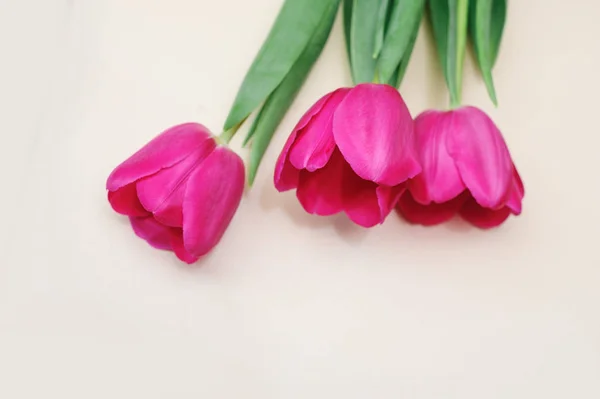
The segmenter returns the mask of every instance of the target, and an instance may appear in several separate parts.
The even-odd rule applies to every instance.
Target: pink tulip
[[[405,182],[419,173],[421,169],[414,150],[413,123],[411,116],[401,96],[395,88],[380,84],[361,84],[353,88],[341,88],[324,96],[306,112],[294,129],[283,149],[275,167],[274,182],[277,190],[284,191],[296,188],[297,199],[308,213],[320,215],[332,215],[343,211],[355,223],[365,227],[370,227],[382,222],[391,211],[405,188]]]
[[[238,207],[244,190],[244,165],[240,157],[225,146],[218,144],[207,128],[197,123],[187,123],[170,128],[151,141],[117,167],[110,175],[106,184],[109,202],[116,212],[129,216],[134,232],[155,248],[174,251],[178,258],[187,263],[192,263],[208,252],[219,242]]]
[[[418,116],[415,122],[416,143],[423,171],[408,184],[408,191],[403,195],[398,204],[398,210],[408,221],[425,225],[432,225],[444,222],[458,213],[467,221],[480,228],[489,228],[497,226],[507,219],[510,214],[519,215],[524,194],[524,187],[501,133],[491,119],[482,111],[474,107],[463,107],[452,111],[427,111]]]

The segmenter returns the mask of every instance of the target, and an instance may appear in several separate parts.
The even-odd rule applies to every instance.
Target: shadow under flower
[[[464,233],[471,232],[478,229],[473,226],[465,221],[465,220],[458,216],[454,216],[453,218],[443,224],[446,230],[457,233]]]
[[[260,202],[261,208],[267,211],[272,211],[276,209],[281,209],[287,214],[294,224],[300,227],[307,227],[313,229],[321,229],[333,227],[337,234],[347,242],[354,244],[363,241],[369,230],[353,223],[345,214],[341,213],[330,216],[322,216],[310,214],[306,212],[296,198],[295,193],[291,191],[282,193],[277,192],[273,187],[267,184],[261,189]]]

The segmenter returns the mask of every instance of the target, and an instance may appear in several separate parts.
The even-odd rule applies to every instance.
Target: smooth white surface
[[[532,0],[511,2],[504,43],[495,74],[501,107],[493,109],[469,58],[465,75],[464,100],[488,110],[504,133],[526,184],[524,214],[495,231],[481,232],[457,222],[434,228],[411,227],[392,215],[384,226],[365,231],[351,226],[343,217],[321,218],[305,215],[291,193],[277,194],[271,183],[272,167],[285,137],[305,109],[326,91],[350,83],[339,20],[321,58],[270,147],[253,190],[249,192],[221,245],[198,267],[184,267],[171,253],[155,251],[133,235],[125,219],[112,213],[105,198],[104,183],[112,168],[162,129],[184,121],[198,120],[218,132],[245,72],[267,32],[282,0],[224,1],[190,0],[0,0],[0,96],[2,132],[1,163],[3,223],[0,258],[0,398],[179,398],[356,398],[465,399],[600,398],[600,180],[598,116],[600,5],[589,1]],[[412,113],[445,105],[446,97],[428,31],[423,27],[402,91]]]

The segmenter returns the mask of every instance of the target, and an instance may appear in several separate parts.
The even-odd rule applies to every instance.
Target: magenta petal
[[[183,236],[182,231],[178,231],[171,235],[171,244],[173,251],[176,255],[178,259],[188,264],[191,264],[197,261],[200,258],[197,256],[195,256],[188,252],[184,245]]]
[[[482,207],[471,197],[463,206],[460,211],[461,216],[467,221],[477,227],[483,229],[489,229],[500,225],[507,219],[511,212],[508,207],[503,207],[497,210],[494,210]]]
[[[426,111],[418,116],[415,121],[415,130],[416,146],[422,168],[422,172],[409,182],[411,194],[420,203],[427,203],[432,202],[441,203],[451,200],[465,190],[465,186],[460,176],[454,160],[448,153],[446,142],[449,132],[452,127],[452,112]]]
[[[289,161],[297,170],[306,169],[311,172],[321,168],[328,162],[336,146],[333,135],[333,116],[336,109],[339,104],[350,90],[345,88],[333,92],[319,113],[315,114],[302,130],[298,132],[298,135],[289,152]]]
[[[418,174],[422,169],[417,161],[414,147],[413,122],[410,113],[398,91],[391,86],[378,84],[360,84],[351,90],[339,106],[334,115],[333,128],[334,137],[337,145],[346,160],[358,176],[366,180],[389,186],[395,186]]]
[[[130,217],[130,223],[136,235],[145,240],[154,248],[165,250],[171,250],[171,238],[173,230],[172,228],[162,225],[151,216],[146,217]]]
[[[395,207],[403,193],[406,191],[406,186],[403,184],[396,186],[392,187],[384,186],[377,186],[376,193],[380,210],[381,222],[388,216]]]
[[[305,112],[296,125],[292,131],[297,132],[303,129],[310,122],[312,118],[320,112],[328,101],[330,97],[331,97],[336,93],[341,90],[350,90],[348,89],[342,88],[326,94],[323,96]]]
[[[397,209],[402,216],[410,223],[419,224],[426,226],[430,226],[440,224],[449,220],[457,213],[465,201],[465,195],[461,195],[449,201],[441,203],[431,203],[428,205],[423,205],[415,201],[410,192],[406,191],[397,204]]]
[[[292,166],[286,158],[280,162],[278,159],[276,166],[274,184],[276,189],[280,192],[286,191],[297,187],[299,183],[300,171]]]
[[[242,198],[245,182],[244,164],[240,157],[227,147],[219,146],[205,159],[201,166],[193,171],[188,181],[183,206],[183,231],[184,245],[187,251],[194,256],[201,256],[207,253],[219,242],[236,211]]]
[[[184,159],[204,142],[211,137],[209,130],[202,125],[195,123],[186,123],[171,128],[165,131],[156,137],[114,169],[107,180],[106,186],[109,191],[115,191],[120,188],[139,179],[153,174],[164,168],[170,167]]]
[[[173,227],[182,228],[183,224],[183,217],[182,206],[185,193],[185,184],[186,180],[174,190],[161,205],[159,205],[153,213],[154,218],[161,223]]]
[[[133,183],[120,188],[115,191],[108,191],[108,199],[113,209],[118,213],[129,216],[136,217],[141,217],[148,216],[149,212],[142,206],[137,196],[135,184]]]
[[[504,202],[513,179],[513,166],[509,151],[500,132],[491,119],[482,111],[474,107],[464,107],[451,112],[451,123],[447,128],[449,132],[447,139],[448,152],[455,162],[464,183],[478,203],[483,207],[493,209],[500,207]]]
[[[512,185],[506,202],[506,206],[511,209],[512,213],[516,215],[520,214],[522,210],[522,202],[525,192],[523,183],[518,172],[516,168],[514,168],[514,172]]]
[[[314,104],[301,118],[288,138],[277,160],[274,172],[274,183],[277,190],[281,192],[298,187],[299,171],[292,166],[289,161],[288,156],[290,150],[295,141],[298,134],[309,122],[313,116],[319,113],[327,101],[333,94],[333,92],[325,95]]]
[[[335,214],[343,210],[342,195],[342,176],[345,165],[345,161],[337,149],[332,155],[328,163],[324,167],[313,172],[309,172],[305,170],[300,172],[300,179],[296,194],[299,201],[307,213],[327,216]]]
[[[180,162],[153,175],[142,179],[137,184],[137,194],[143,207],[154,214],[155,218],[162,223],[175,227],[182,227],[182,202],[184,197],[186,186],[186,182],[193,170],[199,167],[206,158],[215,148],[215,140],[206,140],[192,153],[186,158]]]
[[[343,199],[345,212],[352,221],[357,224],[364,227],[372,227],[383,222],[382,214],[377,193],[378,186],[374,183],[361,178],[346,164],[343,180]]]

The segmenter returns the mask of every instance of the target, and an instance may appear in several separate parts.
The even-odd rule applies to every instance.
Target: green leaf
[[[378,58],[381,51],[383,47],[384,40],[388,26],[389,14],[390,14],[389,7],[389,2],[392,0],[383,0],[380,5],[377,24],[377,30],[375,40],[375,45],[374,49],[373,58]]]
[[[492,11],[491,36],[491,63],[493,67],[496,62],[500,46],[506,20],[507,4],[506,0],[495,0],[493,4]]]
[[[399,71],[399,65],[404,56],[411,45],[411,39],[413,47],[416,39],[415,33],[415,29],[418,29],[422,15],[424,6],[424,0],[394,0],[393,7],[381,52],[378,59],[376,68],[379,79],[385,82],[390,80],[395,72]]]
[[[389,83],[391,85],[395,87],[400,87],[410,60],[416,41],[419,32],[420,26],[420,22],[412,29],[414,29],[411,35],[410,41],[408,45],[397,69]],[[423,13],[424,7],[421,10],[421,15],[418,20],[420,21]]]
[[[400,66],[398,66],[398,67],[394,73],[391,78],[387,83],[389,85],[398,88],[400,83]]]
[[[460,105],[462,98],[462,89],[463,71],[468,29],[468,8],[469,0],[455,0],[456,4],[456,16],[455,35],[456,47],[452,47],[456,50],[453,53],[454,59],[448,64],[450,77],[453,72],[456,80],[456,88],[457,96],[455,106]]]
[[[500,45],[502,35],[506,16],[506,0],[479,0],[470,2],[469,23],[470,33],[479,68],[482,74],[490,98],[495,105],[497,105],[497,97],[492,75],[492,69],[495,63]]]
[[[355,84],[373,81],[375,76],[376,57],[374,58],[376,42],[376,36],[379,29],[379,13],[383,2],[388,0],[354,0],[352,7],[352,17],[350,31],[350,60],[353,80]]]
[[[451,105],[453,107],[459,106],[461,102],[463,67],[466,44],[468,18],[468,6],[469,0],[429,0],[429,7],[434,33],[434,35],[448,88],[450,93]]]
[[[449,87],[449,78],[447,74],[447,58],[448,36],[448,31],[449,11],[448,4],[450,0],[428,0],[428,6],[431,23],[433,30],[433,34],[437,49],[442,71],[447,84]]]
[[[343,0],[343,14],[344,34],[348,58],[351,62],[351,45],[350,41],[351,37],[352,12],[353,8],[354,0]]]
[[[446,84],[448,84],[448,77],[446,67],[448,55],[448,51],[446,49],[448,46],[448,15],[451,13],[448,10],[448,0],[428,0],[427,4],[429,11],[429,18],[431,21],[431,26],[433,30],[433,36],[440,60],[440,64],[442,64],[442,72],[446,80]]]
[[[321,53],[329,35],[338,9],[339,1],[330,2],[329,8],[323,13],[320,23],[305,49],[284,79],[268,97],[257,116],[251,127],[245,142],[252,140],[250,158],[248,169],[248,181],[250,185],[253,183],[259,166],[267,148],[279,124],[294,100],[315,62]]]
[[[340,0],[286,0],[277,17],[271,30],[246,75],[230,111],[224,126],[225,131],[237,125],[242,121],[266,99],[288,74],[306,47],[326,12],[333,6],[337,6]]]

